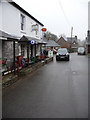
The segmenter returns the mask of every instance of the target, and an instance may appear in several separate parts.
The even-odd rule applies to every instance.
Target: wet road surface
[[[2,116],[2,84],[1,86],[2,83],[0,81],[0,120],[1,120]],[[0,77],[0,79],[1,79],[1,78]]]
[[[24,79],[20,80],[11,86],[3,90],[3,117],[6,118],[87,118],[88,116],[88,58],[85,56],[78,56],[78,55],[74,53],[75,54],[71,54],[71,58],[69,62],[65,61],[56,62],[55,58],[54,61],[48,64],[37,70],[34,74],[30,75],[29,75]]]

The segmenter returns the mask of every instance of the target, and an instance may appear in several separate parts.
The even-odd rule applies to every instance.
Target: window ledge
[[[21,33],[27,34],[26,33],[26,32],[22,30],[21,29]]]
[[[37,38],[40,38],[38,37],[40,36],[36,35]]]

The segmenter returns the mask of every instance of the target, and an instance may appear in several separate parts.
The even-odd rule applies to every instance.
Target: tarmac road
[[[87,118],[88,116],[88,60],[87,56],[80,56],[75,53],[71,55],[70,59],[71,58],[69,62],[65,61],[56,62],[55,58],[54,61],[48,64],[37,70],[34,74],[30,75],[29,75],[24,79],[20,80],[14,84],[7,88],[3,89],[3,110],[2,108],[3,114],[3,118]]]
[[[2,86],[0,81],[0,120],[1,120],[2,116]],[[1,79],[1,78],[0,77],[0,79]]]

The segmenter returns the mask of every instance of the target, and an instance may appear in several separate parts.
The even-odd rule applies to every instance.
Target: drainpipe
[[[14,76],[16,72],[15,71],[16,67],[15,66],[15,39],[13,42],[13,59],[14,71]]]
[[[29,44],[27,42],[27,54],[28,64],[29,62]]]
[[[36,57],[36,43],[35,45],[35,59]]]

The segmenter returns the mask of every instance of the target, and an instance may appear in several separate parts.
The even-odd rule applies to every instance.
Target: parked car
[[[62,60],[66,60],[69,61],[70,56],[68,51],[67,48],[62,48],[58,49],[56,56],[56,61]]]
[[[85,48],[83,47],[78,47],[77,54],[80,55],[85,55]]]

